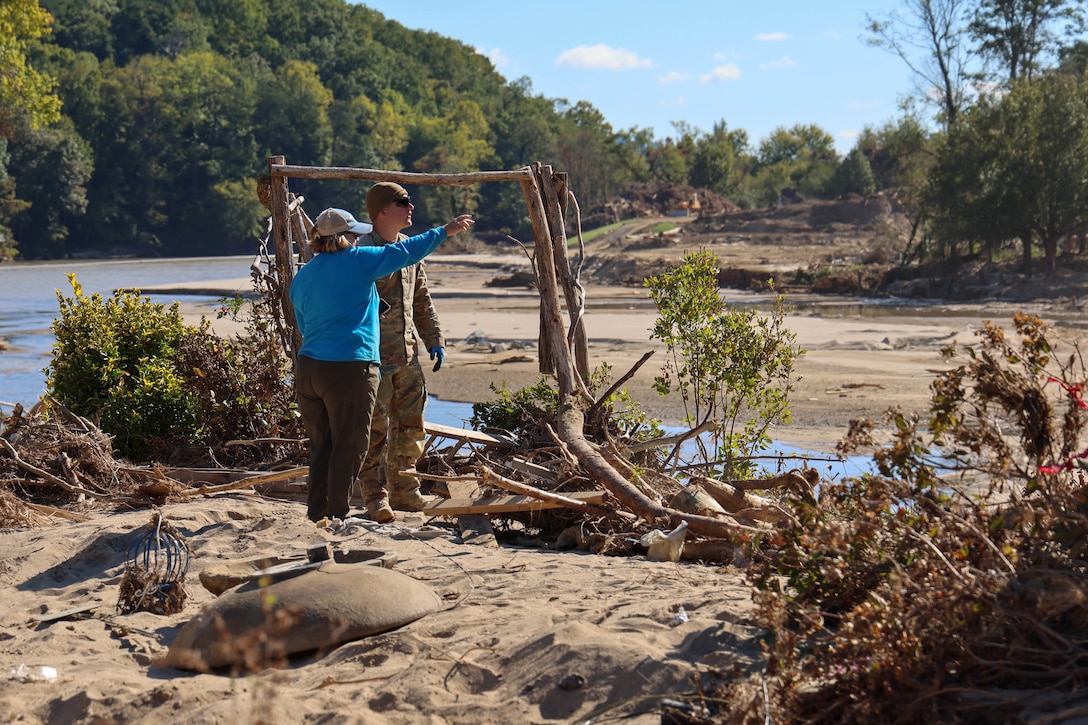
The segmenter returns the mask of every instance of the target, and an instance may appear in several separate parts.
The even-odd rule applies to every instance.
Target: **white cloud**
[[[700,82],[704,84],[723,82],[740,79],[742,75],[740,67],[733,63],[730,63],[714,68],[711,72],[700,77]]]
[[[666,85],[682,82],[688,80],[689,75],[675,71],[671,71],[663,75],[659,76],[658,80],[659,84]]]
[[[770,63],[760,65],[761,70],[769,70],[785,68],[791,68],[797,66],[797,62],[792,59],[788,56],[782,56],[784,57]]]
[[[775,42],[788,40],[792,37],[788,34],[783,32],[773,32],[769,33],[762,33],[755,36],[756,40],[768,42]]]
[[[681,106],[685,105],[685,99],[682,95],[670,100],[666,100],[662,102],[662,105],[667,106]]]
[[[485,48],[477,47],[476,52],[488,58],[496,69],[502,69],[510,64],[510,58],[502,48],[496,48],[489,50]]]
[[[591,46],[580,46],[564,51],[557,58],[554,64],[582,68],[612,70],[627,70],[653,67],[653,60],[641,58],[635,53],[621,48],[614,48],[601,44]]]

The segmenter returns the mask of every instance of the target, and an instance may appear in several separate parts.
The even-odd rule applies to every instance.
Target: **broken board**
[[[40,625],[89,613],[97,609],[103,605],[101,601],[92,603],[64,610],[59,612],[43,614],[35,618]]]
[[[428,435],[459,440],[470,443],[508,447],[516,444],[517,441],[505,436],[495,435],[474,430],[458,428],[441,424],[425,421],[424,430]]]
[[[457,520],[463,543],[492,547],[498,547],[489,517],[479,513],[458,515]],[[452,481],[448,483],[451,499],[445,499],[441,501],[462,500],[470,500],[479,491],[476,483]]]
[[[460,516],[470,514],[494,514],[536,511],[546,509],[563,508],[562,504],[525,495],[511,494],[473,498],[457,498],[443,499],[429,505],[422,512],[431,516]],[[599,504],[603,503],[605,494],[603,491],[563,493],[565,497],[582,502]]]

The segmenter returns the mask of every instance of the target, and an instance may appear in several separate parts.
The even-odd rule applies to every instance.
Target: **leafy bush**
[[[499,384],[492,383],[488,386],[498,396],[495,400],[472,404],[473,415],[468,422],[474,429],[484,431],[506,431],[523,437],[539,428],[541,421],[554,422],[559,399],[558,390],[550,384],[546,378],[542,376],[532,385],[516,391],[507,390],[505,380]]]
[[[176,303],[168,309],[134,293],[119,291],[106,300],[98,292],[88,298],[74,276],[68,274],[74,297],[69,299],[58,291],[60,317],[52,324],[55,338],[53,359],[46,371],[49,393],[78,414],[97,419],[101,428],[113,436],[118,451],[126,457],[138,459],[150,453],[152,439],[176,435],[180,431],[199,432],[198,401],[194,394],[185,390],[184,377],[175,362],[178,348],[189,331],[183,322]]]
[[[303,437],[293,398],[288,360],[283,354],[268,295],[251,306],[244,335],[228,340],[213,333],[206,319],[198,328],[184,324],[176,303],[169,308],[132,293],[118,291],[108,300],[97,294],[87,297],[73,275],[68,275],[75,296],[70,299],[58,293],[60,316],[54,323],[54,358],[46,372],[50,394],[75,412],[97,420],[100,427],[112,436],[118,452],[132,460],[170,460],[185,465],[186,449],[215,450],[215,464],[240,465],[288,454],[281,449],[287,445],[297,455],[297,440]],[[224,305],[222,314],[238,317],[245,305],[239,298]],[[254,442],[246,446],[226,446],[237,439]]]
[[[508,391],[505,381],[498,385],[492,383],[489,388],[499,396],[495,400],[472,404],[473,414],[469,422],[474,429],[484,431],[501,431],[513,433],[528,443],[549,443],[552,439],[547,427],[555,428],[559,397],[558,389],[542,375],[534,384],[516,391]],[[587,421],[587,437],[594,438],[596,432],[592,429],[602,422],[611,433],[640,439],[659,436],[661,431],[660,421],[649,417],[631,397],[625,388],[611,393],[602,403],[600,419]],[[611,365],[605,362],[591,373],[587,386],[591,393],[608,387],[611,377]]]
[[[702,461],[721,468],[709,474],[723,478],[747,478],[755,474],[751,456],[770,445],[769,429],[791,419],[787,398],[794,385],[793,375],[795,360],[805,352],[793,346],[795,335],[784,328],[785,298],[777,297],[769,315],[761,316],[756,311],[731,308],[721,297],[718,286],[719,267],[716,258],[705,250],[686,254],[678,267],[644,281],[660,314],[650,335],[667,344],[667,359],[654,385],[662,396],[678,390],[685,406],[685,422],[693,428],[714,421],[709,450],[700,440]]]

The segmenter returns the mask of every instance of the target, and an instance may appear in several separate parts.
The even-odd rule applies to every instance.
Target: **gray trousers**
[[[309,438],[310,462],[308,481],[307,514],[310,520],[317,521],[324,517],[345,518],[349,511],[349,495],[357,470],[359,458],[368,450],[370,429],[380,378],[379,364],[359,361],[342,362],[317,360],[299,355],[295,367],[295,383],[296,401]]]

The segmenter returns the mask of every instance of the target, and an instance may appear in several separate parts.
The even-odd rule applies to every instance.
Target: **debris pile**
[[[146,505],[164,502],[177,492],[169,487],[155,486],[145,487],[144,483],[155,478],[153,472],[136,469],[115,458],[111,438],[91,421],[75,414],[55,400],[45,398],[27,412],[20,404],[4,419],[0,440],[0,525],[9,526],[39,525],[56,518],[83,519],[79,511],[95,505]]]
[[[697,188],[677,184],[668,183],[664,184],[632,184],[620,194],[601,201],[583,213],[581,223],[583,228],[592,229],[628,219],[646,216],[665,216],[677,214],[691,214],[695,216],[708,217],[730,214],[740,211],[740,207],[728,199],[705,188]]]
[[[798,525],[782,500],[812,501],[819,478],[815,469],[792,470],[764,479],[722,481],[704,476],[676,477],[676,450],[700,431],[671,436],[647,438],[647,429],[625,426],[602,397],[585,413],[584,445],[624,475],[621,483],[583,464],[560,435],[559,409],[538,389],[538,406],[522,399],[485,408],[478,406],[474,422],[488,432],[456,429],[429,424],[428,452],[417,466],[417,477],[442,498],[423,511],[432,516],[486,516],[494,527],[494,537],[512,543],[611,555],[653,555],[656,550],[669,552],[665,559],[734,562],[744,557],[737,547],[742,541],[779,539],[778,527]],[[455,441],[444,448],[435,445],[439,439]],[[670,543],[653,546],[671,535]]]

